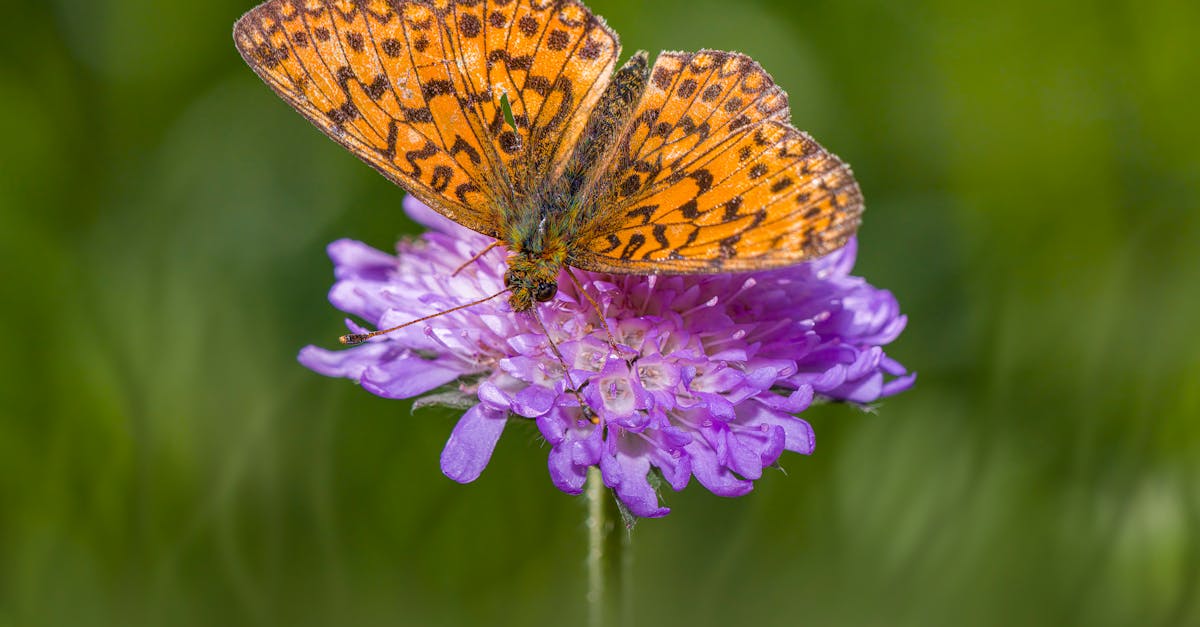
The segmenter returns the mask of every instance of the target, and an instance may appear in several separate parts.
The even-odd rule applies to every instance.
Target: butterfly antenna
[[[599,424],[599,418],[592,413],[582,397],[579,390],[575,388],[570,374],[570,370],[563,356],[556,343],[553,339],[540,315],[536,306],[531,311],[546,337],[550,346],[552,351],[563,368],[565,378],[567,383],[567,387],[576,398],[580,405],[581,410],[585,416],[589,416],[589,420],[594,424]]]
[[[481,299],[413,320],[391,328],[365,333],[348,334],[340,337],[339,342],[344,345],[352,346],[361,344],[374,337],[382,335],[437,317],[451,313],[489,301],[509,291],[510,289],[506,288],[490,296]]]

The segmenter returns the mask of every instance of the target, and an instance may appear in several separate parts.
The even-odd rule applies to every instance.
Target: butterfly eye
[[[540,302],[544,302],[548,301],[554,297],[557,291],[557,284],[550,282],[546,282],[542,283],[538,283],[534,288],[533,293],[534,299]]]

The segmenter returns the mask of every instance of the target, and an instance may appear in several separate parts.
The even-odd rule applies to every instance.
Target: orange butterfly
[[[513,311],[526,311],[556,295],[558,274],[565,267],[612,273],[715,273],[775,268],[821,256],[843,245],[857,229],[863,209],[861,193],[848,166],[790,124],[786,95],[754,60],[737,52],[662,52],[650,68],[642,51],[614,72],[620,48],[616,34],[576,0],[270,0],[247,13],[235,24],[234,39],[244,59],[280,96],[332,138],[439,213],[503,243],[510,251],[506,282]],[[343,337],[345,343],[358,343],[377,333]]]

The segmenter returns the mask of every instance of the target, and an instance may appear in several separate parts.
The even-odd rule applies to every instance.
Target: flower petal
[[[625,447],[615,446],[615,454],[606,454],[601,457],[600,466],[605,485],[613,489],[623,504],[636,516],[648,518],[662,517],[669,513],[669,508],[659,506],[657,494],[646,478],[650,468],[650,461],[646,455],[630,455],[624,452]],[[610,435],[610,439],[620,436]]]
[[[690,457],[693,474],[700,483],[708,490],[720,496],[731,497],[741,496],[753,490],[753,482],[740,479],[720,463],[715,452],[699,439],[687,445],[686,450]]]
[[[782,429],[785,437],[784,447],[789,450],[803,454],[811,454],[815,448],[814,433],[810,424],[804,420],[783,412],[776,411],[765,406],[758,405],[745,407],[739,414],[741,425],[748,427],[755,427],[768,426]]]
[[[464,227],[445,217],[435,211],[408,193],[402,202],[403,209],[412,220],[432,230],[444,233],[456,233],[462,231],[469,231]]]
[[[559,489],[569,494],[580,494],[585,484],[588,466],[575,463],[569,446],[553,447],[548,458],[549,473],[553,484]]]
[[[299,352],[298,361],[306,367],[326,376],[347,378],[358,380],[364,371],[378,362],[383,354],[392,349],[382,343],[368,343],[346,350],[332,351],[312,345],[307,346]]]
[[[398,266],[396,257],[378,250],[362,242],[349,239],[338,239],[327,246],[327,253],[335,265],[335,277],[341,280],[356,279],[377,282],[385,282]]]
[[[479,404],[467,411],[456,425],[441,455],[441,469],[446,476],[460,483],[468,483],[474,481],[482,472],[488,463],[507,420],[504,413]]]
[[[451,382],[464,374],[459,369],[419,358],[414,357],[406,359],[399,359],[369,367],[362,374],[360,381],[364,389],[383,398],[404,399],[419,395]]]
[[[549,412],[558,396],[557,392],[537,385],[529,385],[515,394],[512,403],[512,410],[520,416],[528,418],[535,418]]]

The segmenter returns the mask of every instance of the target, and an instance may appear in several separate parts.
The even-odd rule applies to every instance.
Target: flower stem
[[[609,523],[606,516],[605,489],[599,467],[591,465],[588,469],[586,493],[588,505],[587,524],[589,541],[587,558],[588,582],[587,602],[589,611],[588,620],[589,627],[605,627],[605,606],[606,602],[605,585],[606,576],[604,559],[606,539]]]

